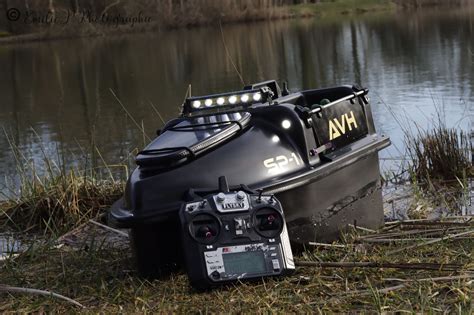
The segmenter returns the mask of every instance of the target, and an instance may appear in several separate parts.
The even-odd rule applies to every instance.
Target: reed
[[[469,134],[463,131],[445,127],[441,123],[433,129],[426,131],[420,131],[416,136],[408,137],[406,142],[409,155],[413,162],[412,167],[412,171],[418,180],[426,183],[432,181],[440,182],[455,183],[466,178],[474,176],[474,170],[471,159],[473,148],[469,138]]]
[[[128,174],[128,168],[124,165],[105,165],[90,165],[88,154],[82,158],[84,162],[84,167],[67,168],[61,152],[56,152],[57,159],[47,154],[40,142],[40,146],[42,153],[42,164],[24,155],[5,132],[8,139],[17,164],[17,173],[19,177],[19,189],[3,193],[5,201],[0,202],[0,226],[8,227],[18,232],[42,232],[50,234],[63,233],[71,228],[99,215],[105,212],[115,200],[123,194],[124,180]],[[112,169],[119,168],[124,176],[114,176]],[[97,148],[93,148],[99,156],[102,156]]]
[[[115,182],[95,180],[85,176],[79,175],[72,171],[41,181],[34,180],[27,192],[23,188],[23,195],[18,199],[1,203],[0,222],[23,232],[43,231],[55,233],[63,232],[89,219],[94,218],[106,211],[113,201],[119,198],[123,191],[123,184]]]

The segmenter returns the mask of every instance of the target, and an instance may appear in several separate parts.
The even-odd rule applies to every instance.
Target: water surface
[[[377,131],[391,137],[394,145],[381,153],[383,168],[394,167],[393,161],[404,157],[405,151],[400,123],[409,125],[416,132],[417,127],[426,128],[438,114],[447,125],[470,130],[473,118],[474,58],[474,14],[473,10],[453,11],[442,10],[419,13],[368,15],[352,18],[342,16],[337,20],[301,19],[224,26],[225,46],[218,28],[209,27],[116,37],[79,39],[0,46],[0,133],[0,188],[4,192],[17,188],[18,174],[13,146],[27,159],[41,165],[45,155],[68,167],[82,165],[84,153],[91,156],[90,165],[117,164],[131,159],[133,150],[141,147],[148,141],[141,131],[142,126],[150,138],[162,124],[159,114],[165,121],[176,116],[189,84],[194,95],[241,89],[242,83],[227,54],[232,57],[246,84],[268,79],[287,80],[291,90],[295,90],[357,83],[369,88]],[[112,90],[121,101],[128,114],[113,95]]]

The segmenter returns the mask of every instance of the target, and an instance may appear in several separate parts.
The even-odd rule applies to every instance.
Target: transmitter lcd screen
[[[266,272],[265,262],[264,255],[263,251],[248,251],[250,252],[227,253],[223,255],[223,261],[225,270],[227,274],[262,273]]]

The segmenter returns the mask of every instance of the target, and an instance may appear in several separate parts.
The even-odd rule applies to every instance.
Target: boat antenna
[[[229,186],[227,180],[225,176],[220,176],[218,179],[219,186],[219,190],[222,192],[227,193],[229,192]]]
[[[285,96],[290,94],[290,92],[288,88],[288,83],[287,81],[283,81],[282,97],[283,96]]]
[[[246,85],[244,80],[242,76],[232,58],[232,57],[229,52],[226,44],[223,30],[221,21],[219,18],[219,26],[221,34],[221,37],[225,52],[237,74],[239,77],[243,86],[245,86]]]

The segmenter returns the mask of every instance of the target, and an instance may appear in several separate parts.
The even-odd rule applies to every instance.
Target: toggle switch
[[[236,196],[237,196],[237,199],[240,200],[244,200],[246,196],[246,195],[243,191],[239,191]]]
[[[218,202],[222,202],[225,201],[226,196],[225,195],[224,193],[219,193],[216,198]]]
[[[242,235],[244,230],[246,230],[247,226],[247,221],[243,218],[234,218],[235,228],[235,234],[238,235]]]

